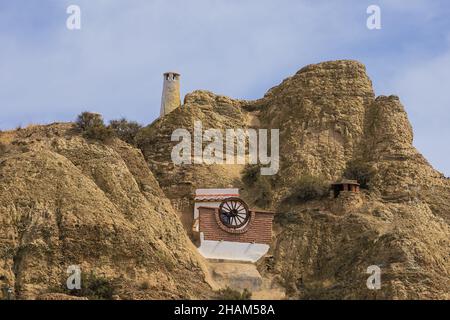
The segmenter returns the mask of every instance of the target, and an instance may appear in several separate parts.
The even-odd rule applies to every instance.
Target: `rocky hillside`
[[[425,203],[388,203],[364,194],[357,205],[345,205],[345,210],[341,211],[332,201],[285,208],[285,212],[277,217],[277,233],[270,256],[260,263],[260,270],[267,275],[274,275],[286,289],[288,296],[305,299],[448,299],[450,295],[449,288],[449,241],[450,228],[444,221],[435,215]],[[368,277],[367,268],[373,265],[379,266],[381,270],[381,290],[367,290],[366,283]]]
[[[310,299],[450,299],[450,180],[434,169],[413,145],[413,131],[399,97],[376,97],[364,66],[357,61],[334,61],[307,66],[267,92],[265,96],[255,101],[236,100],[204,91],[196,91],[186,96],[183,106],[142,129],[136,136],[137,149],[117,139],[105,143],[84,139],[72,124],[56,124],[0,133],[0,286],[13,288],[18,298],[58,298],[68,292],[60,291],[69,265],[80,264],[83,269],[109,280],[120,298],[195,298],[210,296],[210,289],[205,280],[205,268],[188,237],[192,224],[193,194],[196,188],[240,187],[242,196],[252,205],[277,211],[273,242],[269,254],[257,263],[264,280],[284,287],[289,298]],[[170,139],[174,130],[184,128],[192,133],[195,121],[201,121],[204,129],[259,128],[280,130],[280,169],[277,175],[261,177],[258,168],[241,165],[174,165],[171,159],[172,148],[178,143]],[[337,199],[328,195],[328,185],[341,178],[358,179],[363,188],[359,194],[343,193]],[[369,290],[366,286],[367,268],[374,265],[381,268],[381,290]]]
[[[210,289],[206,283],[202,261],[188,238],[177,216],[148,167],[140,151],[117,139],[105,143],[83,139],[72,124],[55,124],[47,126],[34,126],[16,131],[0,133],[1,148],[0,161],[0,286],[4,295],[6,288],[12,288],[15,298],[30,299],[57,294],[67,294],[64,289],[67,277],[67,268],[71,265],[80,265],[83,273],[107,281],[108,288],[113,288],[115,297],[124,299],[171,298],[197,298],[208,295]]]
[[[364,66],[356,61],[334,61],[307,66],[269,91],[263,98],[255,101],[238,101],[206,92],[195,92],[187,96],[183,106],[145,129],[140,138],[142,150],[156,177],[173,203],[181,202],[188,206],[194,188],[235,186],[242,187],[242,194],[255,205],[274,209],[278,212],[276,230],[271,255],[259,263],[260,271],[286,288],[288,296],[305,299],[320,298],[415,298],[450,298],[450,292],[450,184],[449,179],[433,169],[413,145],[413,131],[398,96],[376,97]],[[192,130],[195,120],[203,121],[204,126],[220,128],[245,127],[280,129],[280,171],[276,176],[256,179],[251,185],[247,183],[248,167],[237,176],[237,167],[205,166],[173,166],[170,161],[170,151],[175,143],[170,141],[170,135],[177,127]],[[303,177],[314,177],[328,184],[343,177],[364,179],[364,189],[359,195],[305,200],[297,203],[287,202],[286,198],[295,194]],[[379,265],[382,271],[383,290],[373,291],[366,288],[367,268],[372,265]],[[181,214],[188,230],[192,211],[189,207]],[[258,197],[266,201],[256,201]]]
[[[420,153],[413,147],[413,131],[405,111],[398,97],[394,96],[386,97],[380,96],[371,104],[366,113],[366,121],[364,138],[359,149],[359,154],[356,156],[373,169],[372,187],[384,200],[396,202],[414,201],[426,203],[434,214],[443,218],[450,224],[450,180],[434,169]]]
[[[243,108],[248,102],[235,100],[222,96],[218,96],[206,91],[196,91],[186,96],[183,107],[177,109],[142,130],[137,137],[137,142],[161,187],[179,213],[182,221],[189,234],[192,226],[193,195],[198,187],[213,188],[240,186],[240,178],[244,165],[205,165],[201,164],[183,165],[174,165],[171,159],[171,150],[179,141],[171,141],[171,135],[176,129],[183,128],[188,130],[192,136],[193,143],[194,123],[201,120],[203,130],[215,128],[224,130],[228,128],[244,128],[251,119]]]
[[[279,185],[288,188],[294,185],[299,174],[306,173],[323,177],[330,180],[334,180],[341,176],[346,164],[352,157],[363,135],[365,110],[375,100],[371,82],[366,74],[363,64],[351,61],[340,61],[308,66],[302,69],[293,76],[285,80],[278,86],[271,89],[260,102],[262,127],[280,128],[280,145],[281,165]]]

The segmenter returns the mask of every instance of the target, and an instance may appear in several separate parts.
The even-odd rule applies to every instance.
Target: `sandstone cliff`
[[[285,286],[288,296],[306,299],[317,298],[448,298],[450,294],[450,233],[449,224],[450,202],[450,184],[448,179],[432,168],[424,158],[413,146],[413,132],[405,111],[397,96],[375,97],[370,80],[363,65],[355,61],[334,61],[307,66],[269,91],[263,98],[255,101],[238,101],[206,92],[195,92],[187,96],[185,103],[181,108],[146,128],[141,139],[147,137],[147,141],[141,145],[145,156],[160,183],[173,202],[182,201],[188,206],[190,196],[195,188],[228,186],[243,187],[242,194],[250,201],[264,182],[269,188],[261,193],[267,200],[265,206],[277,209],[277,225],[271,254],[258,265],[262,273]],[[280,129],[280,171],[276,176],[258,181],[254,187],[249,187],[235,174],[238,168],[196,165],[180,167],[173,167],[168,156],[174,143],[170,142],[170,133],[180,127],[192,130],[195,120],[216,128],[247,127]],[[362,194],[349,198],[325,199],[297,204],[285,204],[284,198],[292,193],[302,176],[316,176],[330,183],[344,176],[355,161],[370,171],[371,178]],[[366,286],[367,268],[371,265],[379,265],[383,274],[383,290],[369,291]],[[189,207],[182,216],[188,229],[192,212]]]
[[[174,131],[179,128],[187,129],[192,136],[193,141],[194,122],[201,121],[204,130],[211,128],[223,129],[230,128],[244,128],[249,119],[242,107],[248,102],[231,99],[223,96],[218,96],[206,91],[195,91],[185,97],[184,105],[145,128],[138,134],[137,141],[151,169],[165,193],[179,213],[186,229],[189,233],[192,225],[193,197],[196,187],[208,188],[233,187],[240,184],[240,178],[244,165],[205,165],[201,164],[181,165],[174,165],[171,159],[171,151],[178,141],[171,141],[171,136]]]
[[[396,201],[424,202],[430,207],[434,214],[443,218],[450,224],[450,180],[434,169],[420,153],[413,147],[413,131],[405,111],[398,97],[394,96],[386,97],[380,95],[370,106],[366,113],[365,133],[357,157],[368,163],[374,170],[374,176],[372,180],[372,188],[378,192],[384,200]]]
[[[204,266],[185,234],[191,232],[193,193],[196,188],[219,187],[239,187],[243,196],[252,205],[276,210],[276,225],[270,253],[257,264],[265,278],[285,287],[287,297],[305,299],[329,298],[336,299],[449,299],[450,293],[450,180],[432,168],[413,144],[413,131],[399,97],[376,97],[364,66],[357,61],[334,61],[307,66],[272,89],[261,99],[254,101],[235,100],[205,91],[196,91],[186,96],[183,106],[141,130],[136,138],[140,151],[116,139],[106,144],[84,140],[70,124],[58,124],[2,133],[0,139],[4,146],[0,151],[0,284],[12,285],[21,298],[45,297],[64,281],[67,264],[81,264],[83,268],[103,274],[117,282],[120,298],[171,298],[208,296],[209,288],[205,282]],[[184,128],[192,133],[195,121],[201,121],[204,129],[251,128],[280,129],[280,171],[274,177],[258,178],[252,186],[245,181],[248,170],[244,165],[174,165],[170,158],[172,147],[178,142],[170,141],[174,129]],[[356,169],[364,171],[365,186],[360,194],[344,194],[337,198],[327,197],[294,203],[285,200],[296,191],[302,177],[315,177],[328,184],[352,172]],[[373,291],[366,287],[367,267],[378,265],[382,272],[382,289]],[[151,285],[139,286],[144,281]]]
[[[209,288],[204,279],[202,263],[172,208],[147,165],[140,151],[116,139],[106,144],[86,140],[79,135],[71,124],[56,124],[47,126],[35,126],[13,132],[0,133],[1,141],[6,146],[0,156],[0,286],[13,288],[16,298],[31,299],[63,290],[67,277],[66,271],[69,265],[80,265],[82,272],[93,273],[109,280],[116,287],[119,298],[194,298],[209,294]]]
[[[363,134],[365,109],[375,100],[371,82],[365,72],[365,68],[362,64],[351,61],[342,61],[337,63],[331,62],[308,66],[302,69],[293,76],[285,80],[278,86],[271,89],[260,102],[262,126],[280,129],[281,180],[280,184],[286,187],[292,186],[297,176],[302,173],[321,175],[331,180],[338,178],[342,173],[348,161],[352,156]]]

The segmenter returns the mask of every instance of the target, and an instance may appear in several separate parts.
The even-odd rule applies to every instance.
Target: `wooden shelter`
[[[332,184],[333,194],[335,198],[338,197],[341,192],[353,192],[358,193],[360,190],[360,185],[357,180],[342,179],[342,180]]]

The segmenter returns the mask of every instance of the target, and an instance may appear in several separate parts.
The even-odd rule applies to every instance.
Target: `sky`
[[[355,59],[365,64],[377,95],[399,95],[415,130],[414,144],[436,169],[450,177],[450,112],[450,4],[449,0],[338,0],[334,1],[310,0],[38,0],[0,0],[0,129],[5,130],[30,124],[73,121],[80,112],[88,110],[102,113],[107,120],[123,117],[147,125],[159,116],[163,71],[180,71],[182,96],[194,90],[203,89],[240,99],[256,99],[262,97],[266,91],[308,64],[340,59]],[[67,9],[72,4],[81,8],[81,30],[70,30],[66,27]],[[381,10],[381,30],[368,30],[366,23],[369,15],[366,11],[369,5],[378,5]]]

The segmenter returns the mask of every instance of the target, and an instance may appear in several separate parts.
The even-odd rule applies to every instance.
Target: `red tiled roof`
[[[357,180],[341,179],[343,180],[334,183],[331,185],[340,185],[344,184],[355,185],[360,185]]]
[[[227,198],[234,197],[239,197],[239,194],[196,194],[195,197],[195,201],[212,201],[223,200]]]

